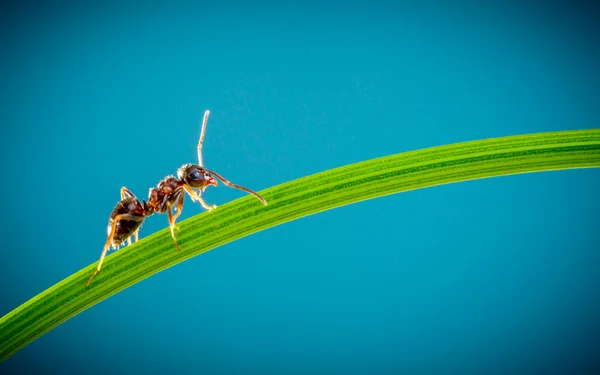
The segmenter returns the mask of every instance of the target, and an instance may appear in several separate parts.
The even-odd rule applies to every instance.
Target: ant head
[[[184,181],[186,184],[192,188],[198,188],[203,189],[210,185],[217,186],[218,182],[214,178],[209,171],[197,165],[187,164],[178,169],[177,175],[179,179]]]

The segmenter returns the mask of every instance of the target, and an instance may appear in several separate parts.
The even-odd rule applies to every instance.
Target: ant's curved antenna
[[[199,137],[199,142],[197,148],[198,156],[199,166],[203,167],[202,150],[203,139],[204,139],[206,127],[210,111],[206,109],[203,119],[200,138]]]
[[[251,194],[261,201],[261,203],[265,206],[267,206],[267,201],[261,196],[255,192],[249,189],[239,185],[233,184],[217,173],[211,170],[205,169],[205,170],[213,175],[223,182],[226,185],[230,187],[234,188],[247,192]]]

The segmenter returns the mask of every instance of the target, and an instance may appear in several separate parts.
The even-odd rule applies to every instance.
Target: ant
[[[148,202],[139,200],[127,187],[121,187],[121,199],[112,212],[109,218],[107,230],[108,237],[103,249],[97,268],[86,282],[86,287],[100,270],[104,259],[109,248],[117,249],[127,241],[131,245],[131,236],[135,238],[135,242],[139,240],[138,233],[144,220],[155,213],[167,213],[171,235],[177,251],[181,251],[175,236],[175,222],[181,213],[186,192],[193,201],[198,201],[207,210],[211,210],[217,207],[215,204],[208,206],[200,196],[209,185],[218,186],[215,176],[227,186],[248,192],[260,200],[263,205],[267,205],[266,200],[258,194],[251,190],[239,185],[233,184],[217,173],[203,167],[202,146],[206,127],[210,111],[206,110],[204,115],[199,142],[197,147],[198,157],[198,164],[185,164],[177,170],[177,178],[169,175],[159,182],[155,188],[150,188]],[[176,212],[172,212],[173,206]]]

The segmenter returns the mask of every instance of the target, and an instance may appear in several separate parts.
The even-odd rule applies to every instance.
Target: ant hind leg
[[[126,187],[122,187],[120,192],[121,196],[121,200],[131,197],[135,197],[135,195],[128,189]]]
[[[99,262],[95,271],[86,282],[86,286],[90,286],[89,285],[91,281],[98,273],[101,269],[103,262],[107,252],[111,246],[112,241],[116,230],[116,224],[121,220],[139,220],[141,219],[137,216],[129,214],[122,214],[116,216],[113,221],[110,232],[109,231],[108,237],[103,249]]]

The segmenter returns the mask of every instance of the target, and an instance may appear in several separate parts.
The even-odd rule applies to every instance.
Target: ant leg
[[[209,211],[217,207],[216,203],[210,206],[204,202],[204,200],[194,191],[188,186],[184,184],[184,188],[186,191],[190,196],[193,201],[199,201],[203,207],[204,208]]]
[[[106,242],[103,249],[97,268],[87,281],[85,286],[89,286],[91,281],[100,270],[107,252],[110,247],[116,228],[116,224],[121,220],[132,220],[136,221],[141,220],[139,216],[128,214],[122,214],[117,216],[113,219],[113,223]]]
[[[136,243],[139,239],[139,229],[134,232],[135,241]]]
[[[184,193],[180,192],[179,195],[176,207],[175,208],[176,212],[173,216],[173,223],[175,223],[176,219],[180,216],[182,209],[184,201],[184,197],[185,197]]]
[[[205,133],[205,131],[208,119],[210,112],[209,110],[206,110],[204,115],[199,142],[197,148],[198,154],[199,166],[201,167],[203,166],[202,151],[202,146]]]
[[[210,211],[213,209],[214,209],[218,206],[215,204],[209,206],[199,195],[198,198],[197,198],[202,206],[207,210]]]
[[[218,178],[219,179],[227,186],[241,190],[247,192],[251,194],[261,201],[261,202],[264,206],[268,206],[266,201],[263,197],[251,190],[242,186],[234,184],[230,182],[216,172],[206,169],[205,170],[207,171]]]
[[[167,210],[168,216],[169,224],[172,238],[176,247],[178,252],[182,251],[181,250],[176,239],[174,231],[175,227],[174,222],[172,211],[170,207],[169,206]]]
[[[121,200],[122,200],[129,197],[135,197],[135,196],[130,190],[125,187],[122,187],[121,190]]]
[[[177,219],[181,214],[184,201],[184,195],[182,192],[178,192],[176,198],[175,196],[175,200],[177,200],[177,203],[174,209],[175,213],[172,213],[171,208],[172,210],[173,205],[168,205],[166,209],[172,214],[170,221],[170,226],[171,224],[171,219],[173,226],[173,230],[178,230],[179,228],[180,227],[174,225]]]
[[[131,245],[132,241],[131,243],[131,236],[127,238],[128,246]]]
[[[185,190],[188,194],[192,200],[193,201],[195,202],[196,201],[200,198],[199,197],[195,191],[191,189],[188,185],[183,185],[183,186]]]

